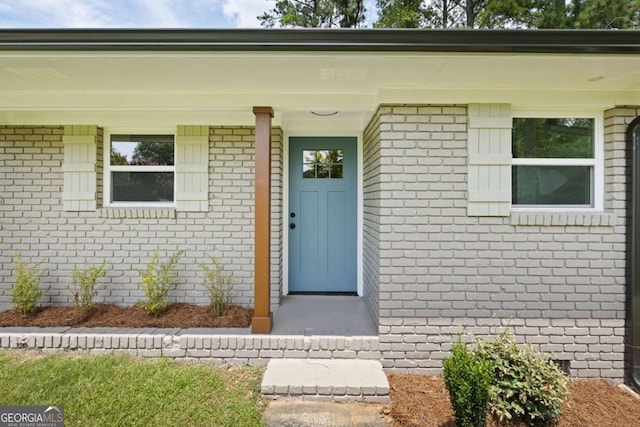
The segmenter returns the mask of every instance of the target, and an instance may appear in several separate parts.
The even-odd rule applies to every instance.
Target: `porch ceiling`
[[[640,55],[548,54],[471,54],[356,52],[195,52],[1,52],[0,58],[0,111],[6,119],[13,112],[42,111],[170,111],[178,110],[242,112],[249,116],[252,105],[272,105],[276,111],[276,121],[307,117],[312,110],[323,112],[338,111],[354,120],[366,120],[378,104],[390,102],[492,102],[497,99],[517,105],[554,104],[564,94],[577,105],[640,104]]]

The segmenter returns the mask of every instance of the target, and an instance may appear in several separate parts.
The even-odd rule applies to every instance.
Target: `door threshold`
[[[297,295],[314,296],[358,296],[356,292],[303,292],[291,291],[287,294],[291,296]]]

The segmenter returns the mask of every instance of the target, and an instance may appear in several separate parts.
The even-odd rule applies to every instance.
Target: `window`
[[[339,179],[343,178],[343,149],[327,149],[325,150],[303,150],[303,178],[320,179]]]
[[[559,117],[551,118],[523,117],[513,119],[512,140],[512,205],[516,207],[535,207],[558,208],[562,207],[583,208],[601,208],[602,191],[601,148],[599,122],[595,117]]]
[[[160,134],[134,134],[114,133],[109,136],[108,156],[109,161],[106,173],[106,187],[108,191],[107,195],[109,204],[167,206],[173,206],[175,199],[175,140],[174,135]]]

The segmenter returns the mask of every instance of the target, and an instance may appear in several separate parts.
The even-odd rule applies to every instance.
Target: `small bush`
[[[490,410],[502,421],[520,418],[529,425],[546,425],[561,415],[562,406],[569,394],[569,380],[562,370],[550,360],[539,355],[529,346],[521,346],[516,343],[509,330],[505,329],[494,341],[477,341],[475,352],[493,365],[494,379],[490,394]]]
[[[159,315],[168,305],[167,296],[169,291],[175,284],[177,276],[174,270],[175,265],[184,251],[177,251],[166,263],[160,263],[158,259],[159,255],[157,252],[152,256],[151,261],[147,264],[146,269],[139,271],[142,279],[139,285],[146,297],[146,300],[141,301],[137,304],[149,314],[155,316]]]
[[[39,271],[39,267],[42,262],[32,266],[23,260],[20,254],[15,255],[16,260],[15,264],[16,278],[12,291],[11,300],[18,312],[25,316],[28,316],[36,312],[37,308],[36,304],[45,293],[40,288],[41,282],[41,278],[45,271]]]
[[[86,262],[82,268],[75,267],[72,273],[73,278],[70,288],[74,307],[79,308],[85,311],[89,311],[93,307],[93,302],[100,288],[98,281],[99,278],[105,275],[106,260],[100,266],[89,266]]]
[[[493,377],[493,372],[490,363],[467,349],[467,345],[458,340],[452,347],[452,355],[443,360],[444,380],[450,396],[451,403],[455,413],[455,427],[484,427],[486,423],[489,396],[489,392]]]
[[[212,317],[217,317],[223,315],[226,311],[231,302],[231,283],[233,276],[223,274],[223,267],[219,260],[212,256],[208,256],[211,262],[211,266],[203,262],[198,264],[202,269],[205,276],[203,286],[207,292],[210,299],[211,307],[211,313]]]

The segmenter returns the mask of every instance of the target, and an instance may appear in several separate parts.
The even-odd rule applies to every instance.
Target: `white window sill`
[[[98,211],[100,218],[117,218],[140,219],[172,219],[176,218],[176,208],[152,208],[144,207],[146,208],[124,207],[107,207],[98,209]]]
[[[511,225],[530,226],[583,226],[590,227],[594,226],[607,227],[611,227],[615,225],[616,216],[612,213],[589,211],[575,211],[571,212],[561,211],[511,211],[510,220]]]

